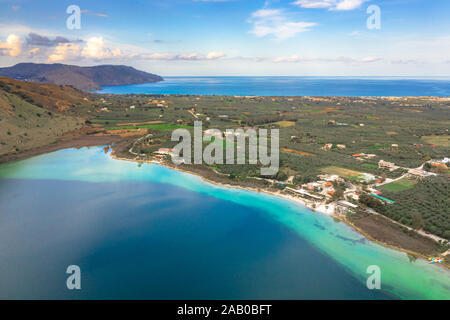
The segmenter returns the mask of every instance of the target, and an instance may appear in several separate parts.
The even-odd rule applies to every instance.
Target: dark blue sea
[[[450,77],[437,78],[433,79],[427,78],[377,77],[165,77],[165,81],[156,83],[147,83],[143,84],[105,87],[97,92],[102,93],[125,94],[166,94],[199,95],[247,95],[270,96],[434,96],[445,97],[450,96]]]

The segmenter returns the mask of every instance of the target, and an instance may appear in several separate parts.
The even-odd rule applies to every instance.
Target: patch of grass
[[[332,166],[328,166],[330,167],[322,168],[321,171],[325,173],[338,175],[345,178],[352,179],[357,179],[363,174],[360,172],[348,169]]]
[[[378,169],[378,166],[374,164],[367,163],[363,163],[365,164],[362,164],[362,168],[363,167],[371,169]]]
[[[397,192],[407,190],[412,188],[417,184],[417,180],[413,180],[404,178],[397,181],[380,186],[379,189],[389,192]]]
[[[183,129],[188,129],[193,127],[191,126],[185,125],[165,124],[150,124],[148,125],[127,126],[123,126],[109,127],[105,129],[108,130],[123,130],[144,129],[165,130],[173,130],[182,128]]]
[[[390,147],[390,145],[386,144],[376,144],[371,146],[370,146],[366,149],[371,150],[376,150],[385,149]]]
[[[280,148],[280,150],[285,152],[292,153],[304,156],[316,156],[316,154],[306,152],[298,150],[291,149],[287,148]]]
[[[439,146],[450,147],[450,136],[448,135],[432,135],[428,136],[424,136],[423,135],[422,140],[429,144],[434,144]]]
[[[293,121],[279,121],[274,123],[274,124],[278,125],[282,128],[290,127],[295,126],[295,122]]]

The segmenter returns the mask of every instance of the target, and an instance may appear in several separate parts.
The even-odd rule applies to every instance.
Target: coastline
[[[194,175],[200,178],[205,182],[218,186],[230,189],[237,189],[261,193],[261,192],[266,194],[284,199],[306,208],[316,213],[327,215],[340,222],[344,223],[370,241],[390,249],[402,252],[427,261],[430,257],[418,252],[410,250],[384,242],[376,239],[367,232],[350,221],[343,215],[334,213],[335,210],[327,209],[322,205],[314,208],[310,202],[305,199],[303,199],[286,194],[262,188],[245,187],[238,185],[233,185],[212,180],[213,179],[208,178],[197,172],[186,170],[166,162],[160,162],[148,160],[134,159],[117,156],[113,148],[110,154],[112,159],[137,163],[144,163],[158,165],[174,170]],[[447,270],[450,270],[450,266],[447,264],[438,264]]]
[[[375,238],[368,232],[351,221],[343,214],[335,213],[333,204],[329,206],[322,204],[318,206],[313,206],[313,202],[308,200],[284,193],[280,191],[275,191],[262,187],[241,186],[239,183],[233,184],[216,181],[202,173],[194,170],[187,170],[174,165],[166,161],[158,161],[124,157],[116,155],[116,151],[120,151],[132,140],[140,136],[138,135],[123,137],[116,135],[94,135],[80,134],[69,138],[61,139],[52,144],[39,147],[16,154],[11,157],[0,157],[0,163],[15,161],[28,158],[42,154],[53,152],[63,149],[73,148],[94,147],[104,146],[111,149],[110,155],[113,159],[138,163],[157,164],[175,170],[191,174],[199,177],[204,181],[208,183],[227,188],[263,193],[287,200],[317,213],[327,215],[340,222],[344,223],[359,233],[370,241],[385,247],[411,255],[417,258],[421,258],[427,261],[432,256],[385,242]],[[449,270],[450,266],[447,262],[440,265]],[[383,219],[390,220],[383,216]],[[406,228],[406,226],[401,227]]]
[[[53,143],[41,146],[23,151],[19,153],[9,154],[5,154],[0,156],[0,164],[8,162],[21,160],[36,156],[43,154],[57,151],[62,149],[75,148],[92,147],[108,145],[115,143],[121,139],[121,136],[111,135],[106,135],[102,136],[98,135],[93,135],[79,134],[78,136],[76,131],[75,136],[63,138],[58,140]]]

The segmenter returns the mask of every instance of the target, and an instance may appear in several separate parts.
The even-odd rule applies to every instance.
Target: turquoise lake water
[[[450,271],[419,259],[411,262],[406,254],[372,243],[346,225],[287,200],[265,194],[221,187],[204,182],[199,177],[160,166],[114,160],[99,147],[63,150],[0,166],[0,298],[115,299],[411,299],[450,299]],[[79,292],[66,290],[67,265],[79,265],[82,273],[82,288]],[[381,268],[381,290],[368,290],[366,286],[367,268],[372,264]]]
[[[165,77],[163,82],[132,85],[105,87],[97,92],[103,93],[126,94],[171,94],[194,95],[247,95],[270,96],[445,96],[450,96],[450,78],[444,77],[435,79],[419,78],[415,79],[398,77]]]

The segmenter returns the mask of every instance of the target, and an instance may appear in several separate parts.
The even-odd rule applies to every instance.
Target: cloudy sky
[[[327,76],[450,76],[450,1],[446,0],[222,0],[146,0],[106,1],[24,0],[18,1],[0,0],[0,66],[9,66],[19,62],[63,63],[81,65],[124,64],[165,76],[176,75],[246,75]],[[68,29],[67,24],[69,5],[77,5],[81,11],[81,29]],[[367,21],[375,23],[373,7],[380,11],[380,28],[368,28]]]

